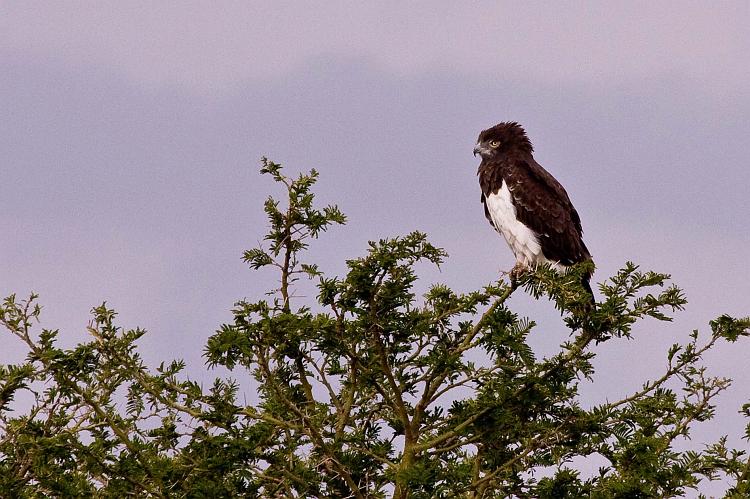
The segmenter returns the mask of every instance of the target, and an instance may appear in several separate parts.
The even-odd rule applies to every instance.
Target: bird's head
[[[512,152],[525,153],[531,153],[534,149],[523,128],[517,122],[503,122],[480,132],[474,152],[475,157],[478,153],[482,158],[487,160],[502,157]]]

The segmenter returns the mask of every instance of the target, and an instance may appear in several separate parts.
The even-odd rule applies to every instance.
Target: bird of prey
[[[523,128],[517,122],[504,122],[482,131],[479,135],[474,155],[479,154],[482,159],[478,172],[482,201],[486,217],[495,230],[502,234],[515,256],[517,262],[510,274],[513,279],[524,270],[547,262],[559,272],[576,263],[591,260],[591,255],[582,238],[583,232],[580,217],[561,184],[534,159],[532,145]],[[589,282],[590,274],[585,276],[583,286],[592,294]]]

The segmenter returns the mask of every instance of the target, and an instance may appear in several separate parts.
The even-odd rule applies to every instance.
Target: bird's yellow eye
[[[493,148],[495,148],[499,147],[500,143],[500,141],[496,140],[492,140],[494,141],[490,141],[489,145]]]

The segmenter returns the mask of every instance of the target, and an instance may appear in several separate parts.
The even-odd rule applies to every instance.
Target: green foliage
[[[695,331],[665,352],[665,372],[624,398],[588,408],[581,405],[578,390],[581,379],[597,380],[592,362],[598,343],[628,340],[641,320],[668,321],[687,301],[665,274],[642,271],[632,262],[599,286],[603,298],[592,309],[580,277],[591,269],[581,264],[562,276],[548,267],[529,272],[512,284],[500,280],[470,293],[459,293],[442,284],[433,285],[422,298],[414,295],[417,262],[440,265],[447,255],[419,232],[370,243],[366,256],[348,261],[345,276],[327,277],[315,263],[301,261],[311,241],[346,218],[336,206],[315,208],[313,190],[318,172],[287,178],[279,165],[264,159],[261,171],[284,188],[284,202],[269,197],[264,206],[269,225],[264,246],[246,251],[242,257],[252,270],[274,268],[281,284],[265,299],[236,303],[233,322],[221,326],[204,347],[207,364],[252,372],[258,387],[256,399],[246,403],[236,382],[219,378],[207,389],[186,378],[181,360],[149,369],[137,354],[136,341],[146,332],[117,327],[115,313],[104,304],[93,309],[89,341],[67,350],[57,346],[57,330],[36,330],[41,311],[35,295],[21,302],[11,295],[1,304],[0,320],[9,334],[25,344],[28,354],[23,364],[0,366],[0,490],[8,497],[152,496],[157,497],[458,497],[621,498],[681,496],[705,479],[723,479],[729,484],[728,496],[745,497],[750,493],[750,465],[746,451],[728,448],[726,437],[701,449],[678,450],[696,423],[713,418],[715,397],[730,386],[730,380],[713,377],[701,363],[703,355],[720,341],[737,342],[750,334],[750,320],[719,316],[705,340]],[[540,358],[528,344],[537,324],[514,313],[506,304],[518,285],[536,298],[547,297],[559,310],[572,336],[552,355]],[[293,285],[301,277],[314,279],[319,293],[316,301],[294,301]],[[594,475],[585,475],[577,466],[588,458],[606,463]],[[750,418],[750,403],[741,410]]]

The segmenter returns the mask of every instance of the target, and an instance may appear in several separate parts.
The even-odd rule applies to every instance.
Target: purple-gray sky
[[[40,292],[45,327],[60,328],[67,346],[84,339],[89,309],[105,300],[119,311],[121,324],[151,331],[141,343],[146,359],[186,358],[192,376],[208,380],[200,355],[204,344],[238,298],[256,298],[273,283],[269,274],[252,274],[240,261],[241,250],[254,246],[265,232],[261,204],[273,185],[257,174],[258,159],[264,154],[295,172],[315,167],[321,172],[321,200],[339,204],[351,221],[312,249],[325,270],[341,274],[343,259],[363,254],[367,240],[422,229],[452,255],[440,273],[426,270],[426,277],[467,291],[490,281],[514,263],[510,251],[483,219],[472,151],[477,132],[502,120],[516,120],[524,124],[536,148],[536,158],[565,185],[583,220],[586,241],[599,267],[595,278],[605,279],[630,258],[646,268],[671,273],[691,302],[672,326],[645,323],[630,344],[605,345],[597,360],[601,381],[586,388],[586,400],[594,402],[623,393],[663,370],[666,346],[721,313],[750,314],[750,273],[748,269],[750,157],[750,3],[742,2],[497,3],[399,2],[374,3],[224,2],[96,2],[38,3],[17,1],[0,4],[0,198],[3,209],[0,245],[0,293]],[[714,423],[700,426],[693,441],[699,445],[727,432],[739,435],[744,423],[735,411],[750,397],[746,347],[722,347],[707,359],[716,374],[736,378]],[[541,352],[550,352],[565,337],[559,317],[549,304],[518,293],[512,305],[542,323],[532,341]],[[0,362],[19,361],[20,346],[3,339]]]

